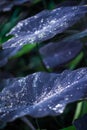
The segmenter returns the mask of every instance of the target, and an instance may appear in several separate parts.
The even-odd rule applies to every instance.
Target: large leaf
[[[41,48],[40,49],[40,54],[42,55],[43,61],[47,68],[52,68],[57,66],[61,66],[59,65],[66,63],[71,60],[81,51],[82,47],[82,43],[80,41],[74,40],[76,41],[70,41],[71,40],[64,42],[65,41],[61,41],[56,43],[50,43],[46,45]]]
[[[20,5],[26,2],[29,2],[33,0],[0,0],[0,11],[7,11],[11,10],[14,5]]]
[[[63,113],[64,110],[66,105],[69,103],[86,98],[87,96],[87,68],[83,68],[79,69],[72,71],[67,70],[60,74],[50,73],[38,72],[30,75],[23,78],[19,78],[4,80],[3,83],[5,84],[5,88],[0,92],[0,120],[6,122],[11,121],[17,118],[25,115],[29,115],[35,117],[41,117],[49,115],[57,115]]]
[[[76,126],[76,130],[87,130],[87,114],[82,117],[74,121],[74,125]]]
[[[69,27],[76,23],[87,11],[87,7],[85,6],[75,6],[71,7],[63,7],[57,8],[51,11],[46,11],[48,10],[43,11],[40,13],[36,15],[26,19],[20,22],[13,28],[9,34],[15,35],[16,36],[5,43],[3,44],[3,48],[7,48],[19,46],[23,46],[22,45],[31,43],[31,44],[44,41],[53,37],[57,34],[62,32],[68,28]]]

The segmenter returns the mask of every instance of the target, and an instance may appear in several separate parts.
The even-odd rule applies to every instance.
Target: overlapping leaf
[[[0,0],[0,11],[7,11],[11,10],[14,5],[20,5],[26,2],[29,2],[33,0]]]
[[[64,110],[65,106],[69,103],[86,98],[87,96],[87,68],[82,68],[77,70],[71,71],[67,70],[60,74],[50,73],[38,72],[30,75],[23,78],[13,79],[4,80],[3,84],[4,83],[6,87],[0,92],[0,120],[6,122],[11,121],[17,118],[25,115],[29,115],[35,117],[41,117],[49,115],[56,115],[61,114]]]
[[[41,48],[40,49],[40,53],[42,57],[43,61],[47,68],[52,68],[58,66],[59,66],[66,63],[71,60],[81,51],[82,47],[82,43],[80,41],[74,40],[76,41],[70,41],[71,40],[64,42],[65,41],[61,41],[56,43],[50,43],[46,45]]]
[[[74,121],[74,125],[76,126],[76,130],[87,130],[87,114],[85,115],[79,119],[78,119]]]
[[[49,39],[53,37],[57,34],[62,32],[75,23],[86,13],[87,13],[87,7],[85,6],[74,6],[70,7],[62,7],[55,9],[51,11],[46,11],[48,10],[43,11],[40,13],[36,15],[31,17],[31,18],[26,19],[20,22],[13,28],[9,34],[12,34],[16,36],[5,43],[3,44],[3,48],[8,48],[12,47],[21,46],[25,44],[30,43],[32,44],[37,42],[41,42],[45,40]]]

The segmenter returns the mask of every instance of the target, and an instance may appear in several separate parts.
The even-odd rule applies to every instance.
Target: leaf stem
[[[81,111],[83,103],[84,102],[81,102],[77,103],[77,105],[75,113],[73,120],[75,120],[79,118]]]
[[[36,44],[38,55],[40,59],[41,63],[44,68],[45,71],[48,72],[52,72],[51,69],[48,69],[43,62],[42,58],[39,52],[39,47],[37,42]]]
[[[24,116],[25,117],[21,117],[21,119],[25,124],[26,122],[27,126],[30,126],[28,127],[32,130],[36,130],[30,121]]]

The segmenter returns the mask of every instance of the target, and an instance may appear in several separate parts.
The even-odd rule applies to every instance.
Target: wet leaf
[[[87,130],[87,114],[82,117],[74,121],[74,124],[76,128],[76,130]]]
[[[82,47],[82,43],[79,41],[78,40],[72,41],[68,40],[70,41],[63,42],[65,41],[62,41],[54,43],[50,43],[46,45],[41,48],[40,49],[40,53],[42,57],[43,61],[47,68],[52,68],[57,67],[70,61],[71,60],[81,51]]]
[[[62,113],[63,113],[64,110],[66,105],[69,103],[86,98],[87,96],[87,68],[82,68],[73,71],[67,70],[60,74],[52,73],[39,72],[26,76],[27,77],[8,79],[3,81],[4,85],[5,85],[4,89],[0,92],[0,120],[6,122],[11,121],[17,118],[25,115],[29,115],[33,117],[41,117],[49,115],[58,115]]]
[[[33,0],[0,0],[0,11],[5,11],[3,12],[11,10],[14,5],[20,5],[24,3],[32,1]]]
[[[87,7],[85,6],[74,6],[70,7],[63,7],[57,8],[51,11],[46,10],[36,15],[26,19],[20,22],[13,28],[9,34],[14,35],[16,36],[3,44],[3,48],[7,48],[19,46],[23,46],[25,44],[31,44],[44,41],[53,37],[57,34],[61,33],[68,28],[77,22],[80,18],[84,16],[84,15],[87,11]]]

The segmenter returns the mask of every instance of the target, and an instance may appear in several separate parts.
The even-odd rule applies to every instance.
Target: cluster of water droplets
[[[9,34],[11,34],[15,35],[15,37],[9,40],[5,43],[4,42],[3,48],[8,48],[12,47],[21,46],[25,44],[31,44],[44,41],[51,38],[57,34],[62,32],[66,29],[71,26],[75,23],[87,12],[87,8],[84,6],[75,6],[73,7],[63,7],[57,8],[51,11],[43,11],[40,13],[36,15],[31,17],[31,18],[26,19],[20,22],[13,28]]]
[[[49,115],[56,115],[60,114],[64,111],[65,107],[67,104],[75,101],[80,100],[87,97],[87,68],[84,68],[73,71],[64,71],[64,72],[60,74],[50,73],[51,74],[47,73],[40,72],[32,74],[23,78],[10,79],[6,80],[5,86],[7,83],[7,85],[0,93],[0,119],[3,121],[8,121],[16,119],[18,117],[20,117],[26,115],[30,115],[34,117],[41,117]]]

